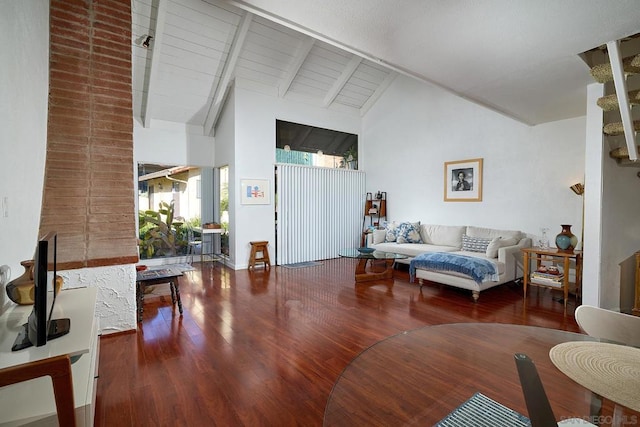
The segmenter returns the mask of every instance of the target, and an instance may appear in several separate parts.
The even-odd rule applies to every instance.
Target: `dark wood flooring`
[[[425,285],[421,293],[417,284],[410,283],[406,269],[397,271],[393,288],[384,285],[356,286],[353,281],[356,259],[325,260],[321,266],[295,269],[272,267],[270,271],[236,271],[206,264],[201,270],[186,273],[179,281],[185,315],[181,317],[168,296],[146,297],[143,320],[136,332],[102,336],[96,410],[96,426],[322,426],[325,406],[333,384],[347,364],[363,350],[385,337],[429,325],[460,322],[489,322],[523,324],[580,332],[573,317],[575,301],[571,300],[565,315],[559,293],[534,287],[524,303],[521,286],[511,283],[482,292],[478,303],[473,302],[470,292],[435,284]]]

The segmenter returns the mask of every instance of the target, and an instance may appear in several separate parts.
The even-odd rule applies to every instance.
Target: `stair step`
[[[611,111],[618,110],[619,108],[617,96],[616,94],[612,94],[614,95],[609,95],[599,98],[596,104],[601,107],[603,111]],[[629,102],[632,104],[640,104],[640,90],[635,90],[628,93]]]
[[[591,68],[590,72],[592,76],[597,82],[601,83],[605,83],[613,80],[612,70],[610,63],[605,63],[596,65]],[[630,74],[635,74],[640,73],[640,53],[623,59],[623,68],[625,73]]]
[[[619,165],[624,166],[633,166],[638,167],[640,166],[640,162],[634,162],[630,161],[629,156],[628,148],[625,146],[619,147],[615,149],[611,150],[609,154],[611,158],[615,159]],[[638,150],[640,151],[640,146],[638,146]]]
[[[626,146],[622,146],[614,149],[610,151],[610,157],[611,157],[615,159],[624,159],[629,157],[629,154],[628,149]]]
[[[610,136],[616,136],[624,134],[623,123],[621,122],[616,122],[607,124],[603,128],[603,133]],[[634,120],[633,125],[636,132],[640,131],[640,120]]]

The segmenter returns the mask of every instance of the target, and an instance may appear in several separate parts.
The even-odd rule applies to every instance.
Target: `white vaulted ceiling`
[[[586,85],[593,82],[587,66],[579,55],[592,48],[640,32],[640,3],[635,0],[230,0],[133,0],[134,116],[148,127],[154,119],[204,127],[204,134],[213,134],[214,125],[230,85],[236,79],[255,90],[328,108],[365,113],[398,73],[434,84],[450,92],[528,124],[536,124],[585,115],[586,108]],[[149,49],[140,46],[148,34],[153,36]]]
[[[134,115],[148,127],[153,119],[203,126],[206,134],[211,133],[230,83],[237,78],[257,90],[334,109],[362,110],[367,108],[390,82],[395,74],[392,70],[268,20],[223,2],[194,0],[133,0]],[[142,47],[142,43],[149,34],[153,35],[149,48]]]

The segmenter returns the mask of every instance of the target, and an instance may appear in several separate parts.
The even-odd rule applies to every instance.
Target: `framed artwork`
[[[483,158],[446,162],[444,165],[444,201],[456,201],[465,202],[482,201],[482,180]]]
[[[246,205],[266,205],[270,204],[270,189],[268,180],[250,179],[240,179],[241,189],[241,204]]]

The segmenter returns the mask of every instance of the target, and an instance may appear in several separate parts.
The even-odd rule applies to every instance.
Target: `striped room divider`
[[[305,166],[289,164],[276,164],[277,229],[276,234],[276,258],[279,265],[336,258],[340,249],[359,246],[360,242],[365,196],[365,173],[361,171]]]

